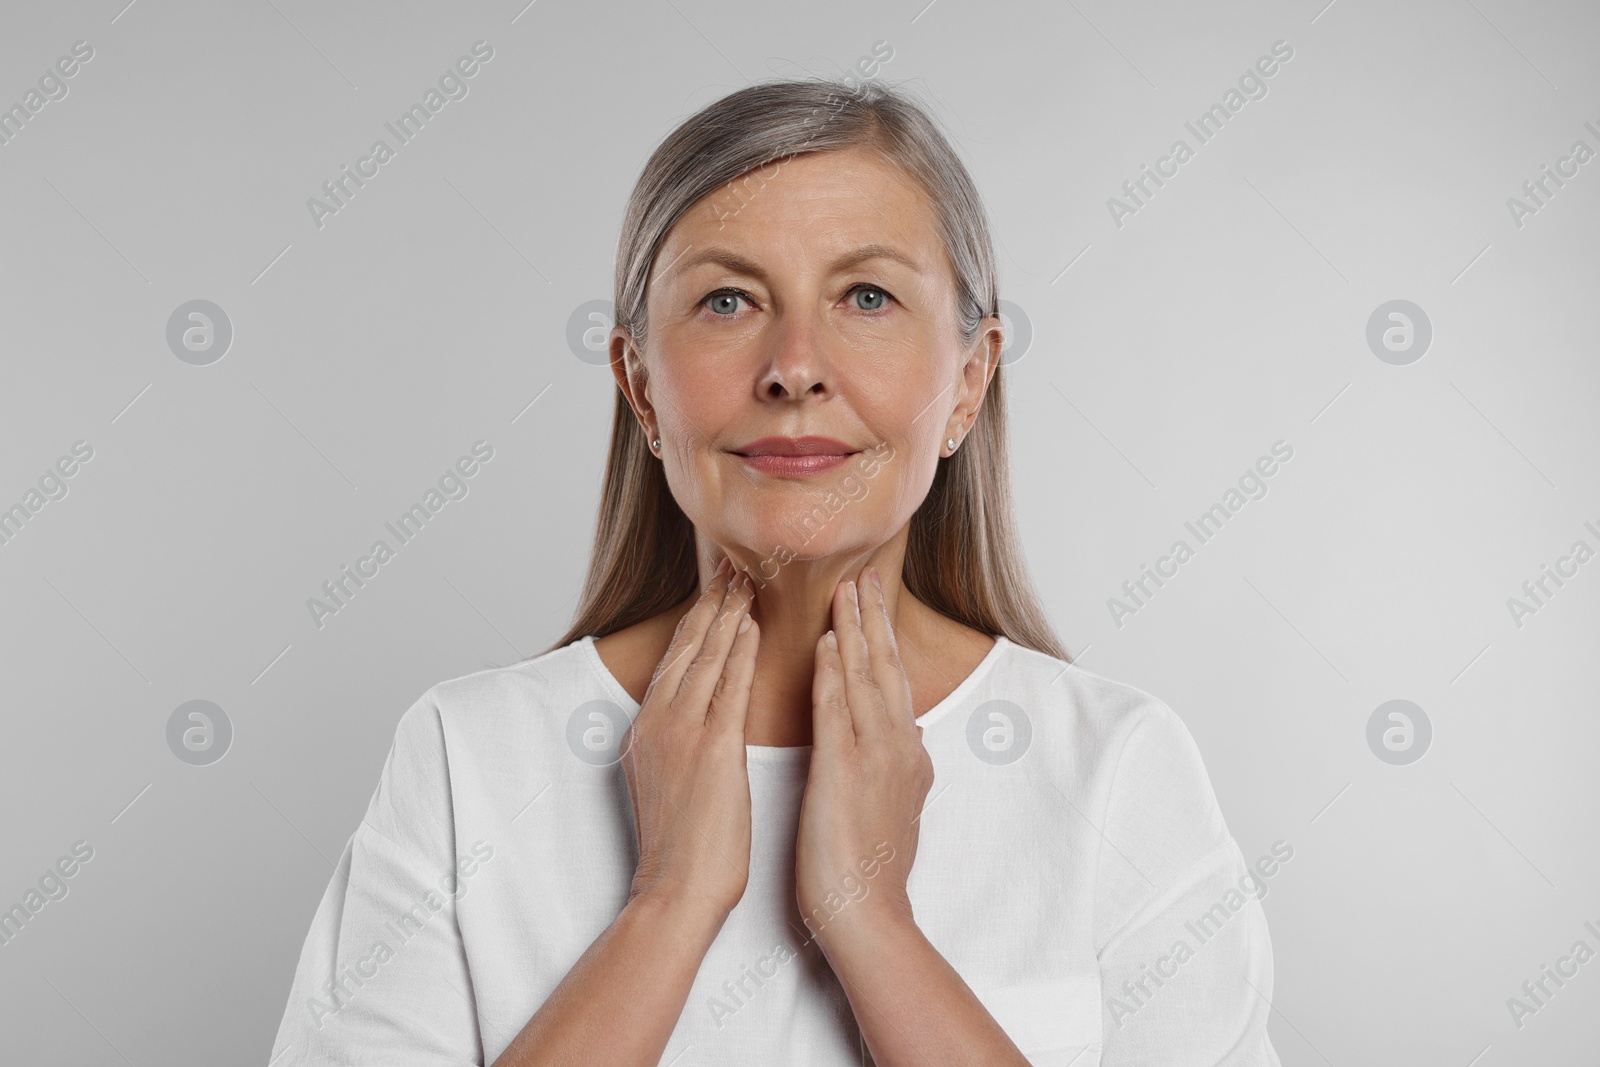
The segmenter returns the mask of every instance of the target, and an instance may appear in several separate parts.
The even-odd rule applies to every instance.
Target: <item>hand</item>
[[[628,899],[653,895],[673,904],[705,906],[720,921],[742,897],[747,882],[751,836],[751,801],[745,757],[745,726],[760,631],[748,612],[755,594],[747,574],[730,581],[730,565],[725,558],[705,591],[684,616],[648,688],[640,710],[622,741],[622,760],[632,806],[640,858]]]
[[[836,588],[832,606],[834,629],[817,643],[813,687],[813,751],[796,840],[797,902],[809,929],[822,942],[854,913],[912,919],[906,884],[918,843],[918,816],[934,779],[933,763],[922,743],[922,728],[916,724],[910,691],[876,572],[869,568],[864,583],[846,582]]]

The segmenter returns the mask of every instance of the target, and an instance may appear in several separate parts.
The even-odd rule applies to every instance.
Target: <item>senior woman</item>
[[[1259,880],[1228,833],[1191,735],[1161,701],[1070,665],[1030,588],[1009,505],[996,269],[984,211],[967,171],[933,122],[904,92],[883,86],[788,80],[745,87],[686,119],[653,153],[633,191],[619,241],[611,364],[619,387],[594,550],[573,628],[541,656],[436,684],[403,715],[369,811],[346,847],[305,942],[272,1064],[727,1065],[842,1064],[1277,1065],[1266,1031],[1273,976]]]

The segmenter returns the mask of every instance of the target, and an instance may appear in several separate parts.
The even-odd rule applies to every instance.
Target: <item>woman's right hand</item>
[[[748,615],[755,590],[745,574],[730,581],[731,567],[725,558],[704,592],[683,617],[649,685],[639,712],[622,740],[622,763],[630,795],[639,859],[628,899],[648,896],[671,904],[708,908],[717,920],[725,918],[742,896],[747,883],[751,836],[751,802],[745,755],[745,726],[758,642],[758,627]]]

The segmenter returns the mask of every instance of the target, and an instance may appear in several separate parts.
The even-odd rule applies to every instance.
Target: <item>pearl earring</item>
[[[655,438],[651,443],[652,451],[659,451],[661,446],[661,442],[659,438]]]
[[[946,444],[948,449],[953,452],[957,446],[956,440],[952,437],[946,439],[947,440]]]

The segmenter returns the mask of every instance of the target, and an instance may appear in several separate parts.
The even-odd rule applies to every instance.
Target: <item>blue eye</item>
[[[852,289],[852,293],[856,298],[856,305],[860,310],[869,311],[880,310],[890,297],[885,291],[875,286],[862,283]]]
[[[702,302],[715,316],[730,317],[739,310],[738,302],[742,299],[750,303],[755,303],[748,295],[737,289],[723,289],[709,294]],[[859,283],[850,290],[848,295],[855,297],[855,305],[859,311],[880,311],[893,297],[881,288],[867,283]]]
[[[740,294],[731,290],[725,290],[714,293],[707,297],[706,304],[710,306],[714,313],[720,315],[730,315],[737,311]]]

